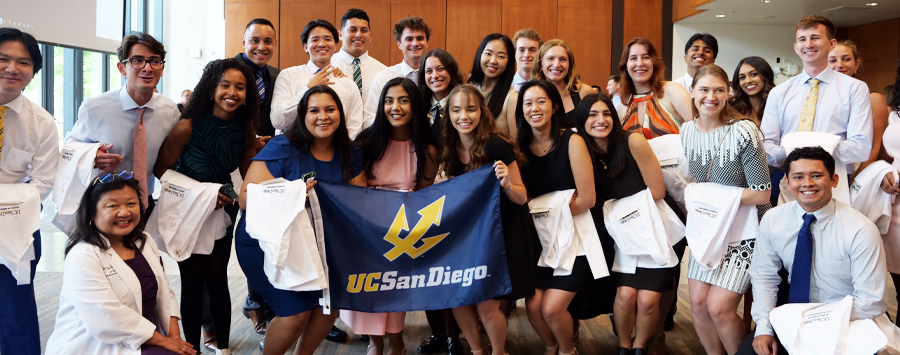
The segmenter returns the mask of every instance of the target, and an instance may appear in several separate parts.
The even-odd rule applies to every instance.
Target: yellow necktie
[[[822,81],[818,79],[813,78],[808,81],[811,86],[811,88],[803,107],[799,125],[797,131],[800,132],[808,132],[812,131],[813,124],[815,117],[818,94],[818,84]]]
[[[5,106],[0,106],[0,156],[2,156],[3,131],[4,123],[3,118],[6,111],[9,107]]]

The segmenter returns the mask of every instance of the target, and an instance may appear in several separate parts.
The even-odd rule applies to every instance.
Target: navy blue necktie
[[[791,273],[790,290],[788,303],[809,303],[811,272],[813,249],[813,243],[810,225],[815,219],[814,214],[804,214],[804,222],[798,234],[794,256],[794,260]]]

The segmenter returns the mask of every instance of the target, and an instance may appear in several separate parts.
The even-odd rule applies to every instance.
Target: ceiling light
[[[719,18],[723,18],[726,16],[722,14],[718,14],[720,15],[715,15],[715,17]]]
[[[874,2],[873,2],[871,3],[867,3],[864,5],[871,7],[877,6],[879,4]]]
[[[769,3],[772,1],[770,0],[761,0],[762,3]]]

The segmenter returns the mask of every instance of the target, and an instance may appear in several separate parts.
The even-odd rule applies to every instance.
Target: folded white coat
[[[677,256],[671,247],[683,238],[684,226],[669,206],[663,201],[654,201],[651,192],[648,188],[633,195],[619,199],[607,200],[603,206],[604,219],[607,231],[616,242],[616,258],[613,265],[613,271],[633,274],[636,267],[649,268],[662,268],[675,266],[678,262]]]
[[[65,233],[68,233],[75,219],[75,214],[83,194],[93,181],[94,173],[94,161],[101,143],[85,143],[70,139],[61,149],[58,161],[57,173],[53,188],[52,198],[57,207],[57,213],[51,222]]]
[[[894,174],[895,181],[897,181],[897,172],[891,165],[884,161],[879,160],[872,163],[857,175],[853,183],[850,187],[850,196],[852,203],[852,207],[865,215],[878,227],[880,234],[886,234],[891,221],[892,209],[894,197],[884,191],[881,187],[882,180],[886,174]]]
[[[226,230],[233,222],[223,209],[215,210],[218,202],[218,192],[222,185],[213,183],[202,183],[172,170],[167,170],[160,180],[162,184],[160,197],[156,206],[148,218],[145,230],[154,237],[160,249],[170,255],[175,261],[183,261],[193,254],[210,255],[215,241],[225,236]]]
[[[684,190],[686,185],[682,177],[686,178],[690,176],[688,161],[684,154],[680,136],[676,134],[671,135],[665,135],[654,138],[648,141],[661,166],[667,193],[674,199],[683,212],[687,211],[685,206],[684,197]]]
[[[39,229],[40,223],[41,200],[38,188],[33,185],[25,183],[11,183],[9,184],[0,184],[0,237],[0,264],[5,265],[16,279],[18,285],[30,284],[31,267],[30,262],[36,258],[33,243],[33,233]]]
[[[289,181],[282,179],[276,179],[258,184],[249,184],[247,191],[247,213],[243,214],[247,221],[246,230],[251,237],[258,240],[265,257],[263,267],[268,278],[275,288],[294,291],[307,291],[322,290],[328,286],[324,263],[324,250],[320,250],[308,211],[305,207],[306,198],[306,184],[301,180]]]
[[[569,205],[575,193],[574,189],[546,193],[529,201],[529,208],[543,249],[537,266],[554,268],[554,276],[566,276],[571,275],[576,256],[585,255],[595,279],[608,276],[609,272],[596,229],[590,210],[585,211],[575,216],[572,215]]]
[[[792,132],[784,135],[781,140],[781,145],[785,150],[787,155],[797,148],[818,146],[832,154],[841,140],[839,136],[832,134],[820,132]],[[845,203],[852,206],[849,190],[848,175],[847,165],[836,160],[835,165],[835,172],[838,176],[838,186],[833,189],[833,198]],[[780,181],[781,192],[778,201],[778,205],[795,200],[787,185],[787,176]]]
[[[742,240],[756,238],[758,227],[757,209],[755,205],[743,206],[739,205],[744,188],[706,182],[708,183],[691,183],[685,190],[685,199],[688,210],[686,228],[686,234],[691,250],[690,255],[703,267],[709,270],[715,269],[727,252],[729,245],[737,244]]]

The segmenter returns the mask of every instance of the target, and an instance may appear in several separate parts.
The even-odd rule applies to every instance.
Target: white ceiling
[[[768,3],[758,0],[716,0],[697,8],[709,10],[677,22],[683,23],[735,24],[772,25],[793,25],[801,18],[808,15],[819,14],[830,18],[837,27],[850,27],[900,17],[900,0],[772,0]],[[846,8],[835,13],[825,11],[842,6]],[[877,2],[877,6],[867,8],[866,3]],[[722,18],[718,18],[714,15],[726,15]]]

